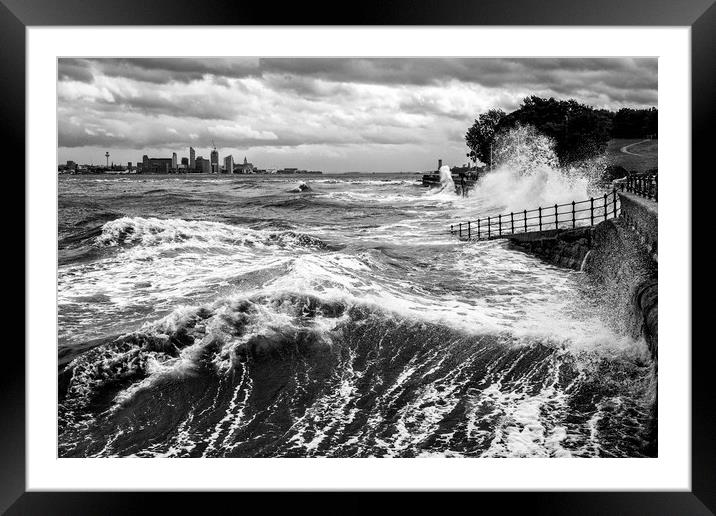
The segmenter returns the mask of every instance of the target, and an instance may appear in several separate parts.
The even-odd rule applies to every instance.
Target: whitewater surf
[[[566,179],[548,165],[527,174],[518,174],[506,164],[465,199],[445,185],[440,193],[421,188],[419,175],[339,175],[305,179],[306,188],[298,188],[296,178],[207,176],[61,177],[59,181],[58,372],[59,410],[59,457],[413,457],[654,457],[656,445],[649,431],[655,394],[653,364],[644,342],[631,339],[602,309],[586,274],[551,266],[496,241],[465,246],[445,230],[453,220],[487,214],[525,202],[525,197],[561,202],[572,199],[555,199],[594,188],[587,179]]]

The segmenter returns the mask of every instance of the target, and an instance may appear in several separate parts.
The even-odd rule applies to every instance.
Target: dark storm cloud
[[[58,61],[58,100],[60,148],[88,147],[124,149],[204,147],[214,141],[220,147],[245,149],[249,147],[283,149],[314,145],[334,150],[347,145],[361,145],[375,152],[376,146],[411,145],[439,150],[441,145],[459,145],[466,129],[478,113],[495,106],[508,111],[515,110],[526,95],[573,99],[599,107],[648,106],[657,104],[657,59],[651,58],[328,58],[71,58]]]
[[[226,78],[238,78],[256,74],[258,70],[258,58],[112,58],[110,59],[60,59],[60,80],[63,76],[90,83],[94,75],[103,75],[111,77],[120,77],[139,81],[162,84],[174,81],[181,82],[189,82],[201,79],[207,75]],[[77,70],[84,68],[84,72],[81,76]]]
[[[473,83],[488,87],[501,87],[514,85],[540,87],[581,79],[581,84],[586,87],[596,82],[610,86],[627,88],[642,87],[656,88],[657,79],[656,58],[540,58],[504,59],[446,58],[393,58],[349,59],[313,58],[293,59],[271,58],[261,60],[260,68],[263,73],[281,74],[321,79],[336,82],[350,82],[382,84],[429,85],[455,81]]]
[[[91,82],[94,78],[89,62],[85,60],[77,59],[65,59],[58,59],[58,80],[63,81],[70,81]]]
[[[210,76],[221,78],[264,77],[268,75],[303,78],[302,82],[283,81],[284,87],[291,89],[301,85],[310,90],[308,78],[341,83],[359,83],[397,85],[425,85],[445,83],[451,80],[479,84],[486,87],[521,85],[537,88],[577,82],[586,87],[594,84],[617,88],[657,88],[656,58],[387,58],[122,58],[112,59],[60,59],[60,80],[79,80],[87,82],[96,74],[161,84],[174,81],[188,82]]]

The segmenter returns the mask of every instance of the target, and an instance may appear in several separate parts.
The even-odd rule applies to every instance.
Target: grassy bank
[[[612,139],[609,142],[605,153],[609,164],[622,166],[628,170],[644,171],[658,167],[658,140],[628,139]]]

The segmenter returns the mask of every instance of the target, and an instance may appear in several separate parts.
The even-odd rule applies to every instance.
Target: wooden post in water
[[[471,221],[468,221],[468,240],[471,240]]]
[[[524,210],[523,214],[524,230],[525,234],[528,230],[527,221],[527,210]]]
[[[594,224],[594,199],[592,198],[590,198],[590,225],[593,226]]]
[[[454,231],[452,223],[450,226],[450,234],[453,235],[454,235]]]
[[[502,214],[498,215],[498,235],[501,236],[502,234],[502,228],[501,215]]]
[[[575,201],[572,201],[572,217],[573,229],[576,228],[576,216],[575,205]]]
[[[461,240],[462,236],[462,223],[460,223],[459,226],[459,237]]]
[[[510,215],[511,228],[511,232],[514,236],[514,219],[513,212],[511,212]]]
[[[479,218],[477,221],[478,227],[477,225],[478,236],[478,240],[480,240],[481,236],[481,222]]]
[[[490,238],[491,234],[491,224],[490,217],[489,215],[487,219],[488,225],[488,239]]]

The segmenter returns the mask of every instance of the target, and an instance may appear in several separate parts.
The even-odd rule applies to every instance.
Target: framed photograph
[[[705,158],[712,142],[716,9],[709,0],[655,6],[643,1],[613,2],[512,2],[508,5],[411,2],[362,4],[346,19],[304,5],[285,9],[207,2],[51,3],[2,0],[0,48],[7,73],[1,78],[7,149],[21,149],[25,200],[25,346],[7,344],[3,396],[1,509],[9,514],[145,512],[148,492],[167,508],[186,503],[175,492],[243,497],[253,492],[297,492],[280,499],[301,504],[303,492],[350,492],[356,507],[374,491],[459,491],[545,514],[713,514],[716,508],[711,367],[713,352],[692,330],[692,227],[706,217],[692,213],[692,168],[708,170]]]

